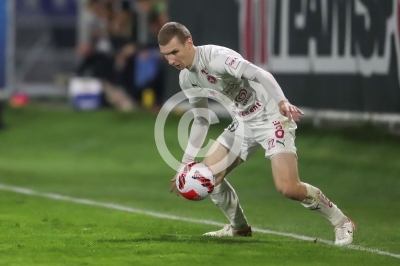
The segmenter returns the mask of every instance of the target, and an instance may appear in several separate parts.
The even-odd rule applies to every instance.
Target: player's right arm
[[[192,84],[180,74],[180,84],[181,88],[188,98],[191,105],[194,118],[191,128],[188,143],[183,156],[179,170],[184,165],[188,163],[193,161],[196,157],[198,152],[202,146],[205,140],[210,124],[210,119],[208,107],[208,99],[201,94],[201,88],[193,88]],[[172,183],[171,187],[170,192],[173,192],[175,188],[175,182],[177,175],[176,173],[171,181]]]
[[[259,83],[262,85],[269,95],[271,95],[278,105],[280,113],[285,116],[289,118],[289,120],[300,121],[300,115],[305,114],[296,106],[291,104],[285,96],[282,90],[277,82],[271,73],[258,67],[251,63],[246,66],[242,67],[243,70],[242,77],[248,80],[251,80]]]

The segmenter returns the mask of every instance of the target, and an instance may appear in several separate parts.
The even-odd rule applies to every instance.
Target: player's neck
[[[190,50],[190,61],[191,59],[190,63],[191,62],[187,68],[189,70],[193,69],[193,65],[195,64],[196,50],[197,49],[194,45],[193,47],[194,48]]]

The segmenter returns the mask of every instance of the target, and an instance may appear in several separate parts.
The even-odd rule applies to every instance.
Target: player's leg
[[[306,183],[300,182],[297,169],[297,158],[295,154],[291,153],[280,153],[273,156],[271,160],[274,181],[277,189],[280,192],[285,196],[292,199],[300,201],[303,206],[310,210],[316,211],[329,220],[335,228],[336,239],[334,244],[341,245],[347,245],[352,243],[354,235],[355,225],[350,219],[343,214],[341,210],[322,193],[320,189]]]
[[[286,197],[299,201],[307,208],[316,211],[326,217],[335,227],[347,221],[347,217],[341,212],[339,208],[334,204],[317,188],[306,183],[300,181],[297,169],[297,158],[295,154],[291,153],[280,153],[274,155],[271,159],[272,171],[276,189]]]
[[[213,170],[216,180],[216,185],[213,192],[210,196],[215,205],[223,212],[230,222],[230,224],[226,225],[223,229],[216,231],[209,232],[204,234],[206,236],[251,236],[251,229],[240,205],[238,197],[235,191],[225,178],[226,175],[244,161],[235,155],[229,155],[228,149],[216,141],[210,149],[211,152],[205,157],[204,162],[207,165]],[[228,158],[231,156],[235,156],[235,158]]]
[[[301,182],[299,177],[296,150],[294,141],[295,139],[295,132],[296,126],[294,122],[284,121],[279,124],[275,121],[272,122],[274,126],[269,129],[265,130],[269,136],[264,137],[265,141],[261,144],[266,150],[266,157],[271,158],[272,171],[276,189],[285,196],[291,199],[299,201],[308,209],[316,211],[326,218],[335,226],[336,238],[335,244],[340,245],[350,244],[353,239],[353,232],[355,229],[354,223],[344,215],[340,209],[333,203],[317,188],[306,183]],[[260,136],[256,134],[257,138]]]
[[[206,165],[210,167],[214,174],[215,178],[215,186],[219,186],[225,178],[224,177],[244,161],[241,158],[233,154],[229,154],[229,150],[217,141],[215,141],[203,161]]]

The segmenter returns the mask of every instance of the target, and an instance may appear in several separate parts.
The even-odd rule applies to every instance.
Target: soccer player
[[[238,197],[235,191],[225,178],[227,174],[251,156],[259,146],[265,149],[265,157],[271,161],[273,179],[277,190],[288,198],[299,201],[304,207],[319,213],[330,221],[334,227],[336,245],[343,246],[352,243],[355,231],[355,224],[317,188],[311,185],[300,181],[297,166],[297,159],[295,143],[295,131],[297,127],[296,122],[303,113],[300,109],[290,103],[274,78],[270,73],[256,66],[231,49],[214,45],[195,46],[189,30],[182,24],[175,22],[168,22],[162,27],[158,35],[158,42],[160,51],[165,57],[170,65],[180,70],[179,80],[181,88],[188,98],[193,108],[195,116],[190,133],[188,146],[185,151],[182,161],[183,165],[194,160],[198,150],[202,147],[210,124],[208,118],[196,110],[208,110],[207,88],[219,93],[230,100],[230,106],[236,117],[232,123],[218,138],[204,159],[204,163],[212,168],[216,179],[215,189],[210,196],[215,205],[223,212],[230,222],[220,230],[206,233],[205,236],[252,236],[252,230],[239,203]],[[235,156],[232,163],[228,164],[228,156],[238,136],[234,134],[239,122],[244,127],[240,150]],[[215,169],[211,167],[226,162],[226,166],[221,169]],[[172,180],[171,193],[175,188],[176,174]]]

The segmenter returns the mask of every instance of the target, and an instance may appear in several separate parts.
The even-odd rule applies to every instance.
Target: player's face
[[[194,57],[194,49],[193,42],[191,38],[188,39],[182,44],[175,36],[167,45],[163,46],[159,46],[161,52],[165,57],[170,65],[173,66],[179,70],[190,67],[193,61]]]

